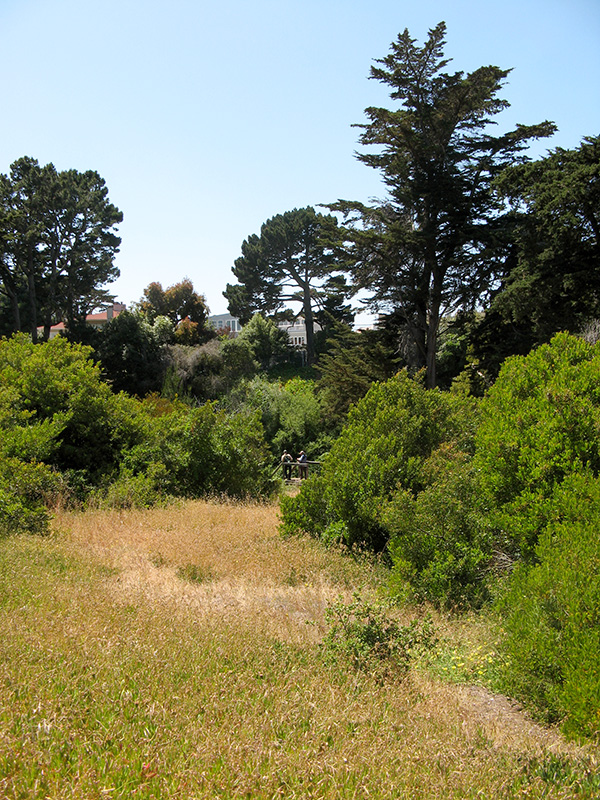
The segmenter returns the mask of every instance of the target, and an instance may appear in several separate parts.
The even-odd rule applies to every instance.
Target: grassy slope
[[[556,733],[544,731],[486,692],[453,686],[414,671],[403,683],[325,666],[317,651],[327,603],[358,588],[366,595],[377,592],[384,578],[376,566],[356,563],[309,540],[282,540],[277,533],[277,511],[274,507],[190,503],[176,509],[59,515],[56,535],[49,539],[22,538],[0,541],[0,797],[14,798],[345,798],[594,797],[598,786],[590,771],[596,754],[564,743]],[[482,638],[479,622],[466,630],[447,632],[463,642]],[[446,651],[446,669],[455,669],[466,660],[451,648]]]

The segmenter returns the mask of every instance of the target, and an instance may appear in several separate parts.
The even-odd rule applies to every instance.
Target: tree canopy
[[[548,136],[555,128],[549,121],[533,126],[518,125],[514,130],[495,137],[489,128],[493,118],[509,104],[498,96],[509,71],[488,65],[469,73],[444,71],[450,61],[444,57],[446,25],[442,22],[432,29],[421,48],[405,29],[392,44],[388,55],[371,68],[371,77],[391,87],[390,97],[401,105],[395,110],[373,107],[365,109],[369,121],[362,125],[361,144],[376,150],[359,154],[358,159],[381,172],[389,198],[371,206],[356,202],[339,201],[329,207],[347,214],[350,257],[358,284],[373,291],[373,307],[389,313],[407,341],[407,360],[417,368],[426,367],[428,387],[436,385],[436,350],[440,319],[446,314],[472,306],[487,292],[506,251],[501,200],[492,189],[492,181],[507,165],[526,159],[521,153],[531,138]]]
[[[232,271],[240,283],[227,285],[224,295],[228,300],[230,312],[244,323],[248,322],[256,311],[268,316],[282,310],[286,303],[299,303],[306,326],[308,364],[314,360],[314,325],[315,313],[334,297],[338,302],[350,292],[341,279],[343,268],[336,256],[335,246],[338,241],[338,225],[335,217],[318,213],[310,206],[274,216],[262,225],[260,236],[253,234],[242,243],[242,255],[236,260]]]
[[[494,305],[502,315],[530,334],[532,343],[548,341],[554,333],[562,330],[577,331],[589,320],[600,317],[600,137],[589,137],[584,140],[579,148],[572,150],[557,148],[545,158],[505,170],[498,182],[500,190],[515,210],[515,237],[516,263],[505,281]]]
[[[0,175],[0,293],[1,319],[5,332],[27,330],[36,342],[39,328],[43,326],[43,338],[47,340],[51,325],[63,320],[71,328],[82,322],[93,309],[111,299],[102,286],[116,279],[120,273],[113,262],[121,241],[116,232],[116,225],[122,221],[122,214],[109,200],[104,180],[94,171],[79,172],[75,170],[57,171],[52,163],[42,167],[34,158],[24,157],[12,163],[9,176]]]
[[[175,339],[182,344],[191,345],[203,342],[212,337],[212,332],[207,326],[208,309],[205,297],[194,290],[192,281],[188,277],[170,286],[165,290],[159,282],[151,282],[144,291],[143,296],[137,305],[137,309],[150,324],[154,325],[157,319],[161,317],[167,318],[172,324]]]

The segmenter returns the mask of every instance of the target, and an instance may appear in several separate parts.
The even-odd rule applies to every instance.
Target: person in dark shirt
[[[299,455],[297,461],[299,465],[299,475],[302,480],[308,477],[308,459],[304,451],[302,450]]]

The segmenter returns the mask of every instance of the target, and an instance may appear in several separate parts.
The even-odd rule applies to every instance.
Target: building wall
[[[292,322],[281,321],[277,324],[279,328],[286,331],[292,345],[301,348],[306,346],[306,326],[303,318],[298,318]],[[229,314],[221,314],[219,315],[212,315],[207,318],[208,323],[218,330],[229,330],[234,336],[243,329],[238,319]],[[321,329],[319,325],[315,323],[315,332]]]

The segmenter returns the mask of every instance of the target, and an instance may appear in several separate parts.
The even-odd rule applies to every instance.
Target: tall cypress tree
[[[373,306],[394,320],[407,344],[408,361],[416,368],[426,367],[428,387],[436,385],[436,354],[439,325],[444,315],[474,305],[489,288],[506,250],[501,199],[493,192],[492,182],[507,165],[526,160],[523,151],[530,139],[548,136],[556,129],[550,121],[531,126],[520,125],[503,135],[492,135],[490,122],[510,104],[498,96],[509,71],[488,65],[469,73],[444,71],[450,61],[444,57],[446,25],[442,22],[431,30],[423,47],[419,47],[406,29],[392,44],[388,55],[374,64],[370,77],[390,86],[390,97],[400,105],[393,109],[374,107],[365,109],[368,122],[361,125],[360,143],[376,150],[357,155],[362,162],[380,171],[389,194],[384,201],[371,205],[340,200],[329,208],[346,213],[348,244],[358,284],[373,291]]]

